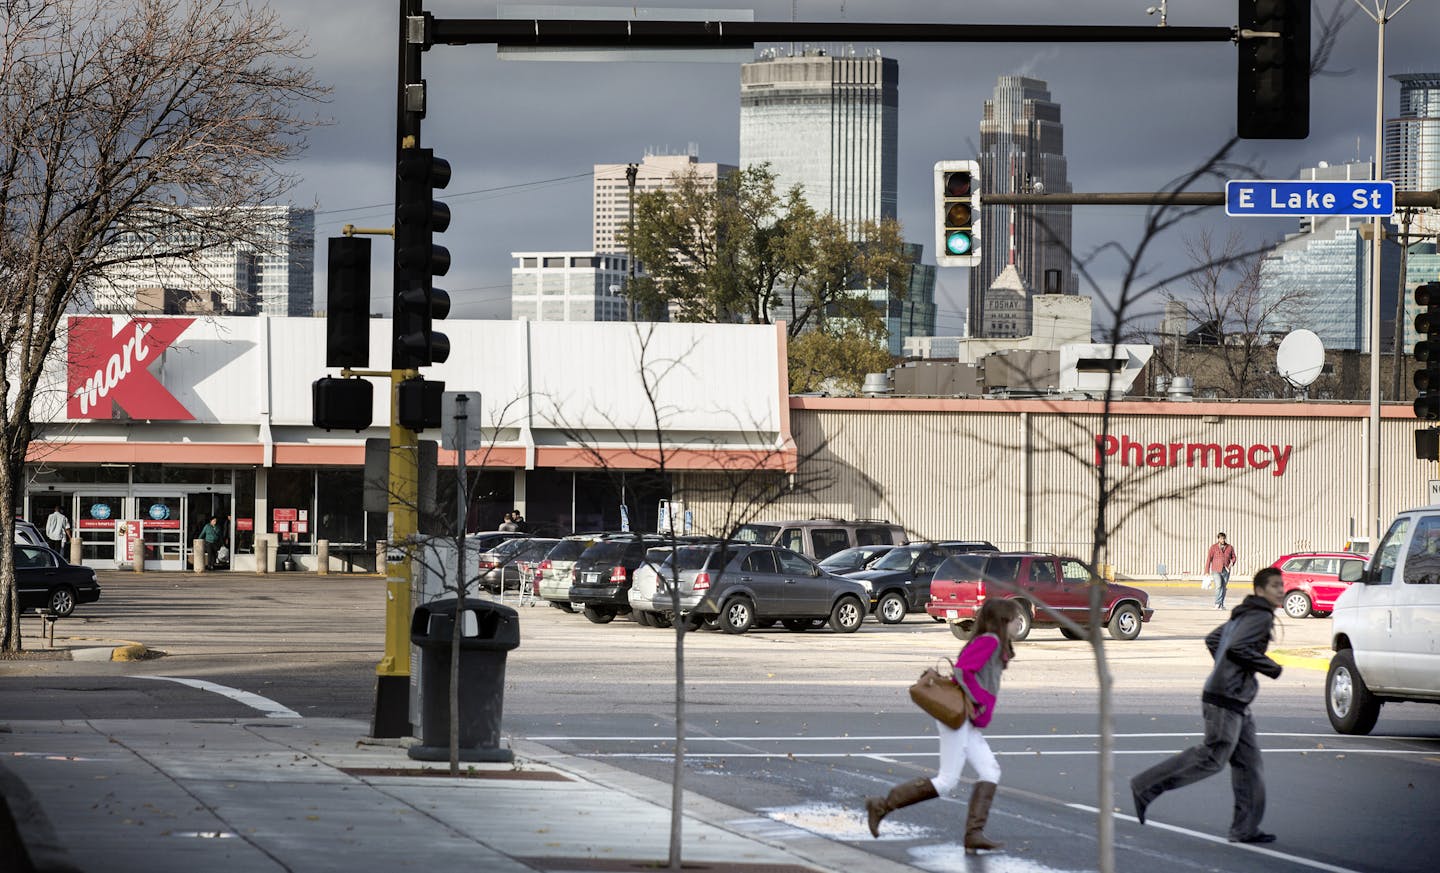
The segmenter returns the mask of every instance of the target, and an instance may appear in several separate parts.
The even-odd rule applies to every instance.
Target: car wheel
[[[602,610],[592,606],[587,606],[583,607],[583,615],[590,621],[597,624],[603,624],[611,622],[616,616],[615,611]]]
[[[963,641],[971,639],[971,631],[974,622],[968,621],[963,622],[953,622],[949,625],[952,635],[958,639]]]
[[[939,623],[945,621],[944,617],[939,616],[935,616],[931,616],[932,621]]]
[[[573,605],[568,601],[551,601],[551,605],[555,608],[559,609],[564,612],[573,614],[575,610]]]
[[[673,626],[672,620],[667,615],[653,611],[650,615],[651,626],[660,629],[667,629]]]
[[[719,618],[720,626],[725,632],[733,634],[742,634],[746,632],[753,626],[755,619],[753,605],[746,597],[736,597],[725,603]]]
[[[1111,637],[1117,640],[1132,640],[1138,637],[1141,631],[1142,623],[1142,618],[1138,608],[1134,605],[1127,603],[1115,610],[1108,625],[1108,629]]]
[[[893,591],[881,596],[876,608],[876,615],[883,624],[897,624],[903,622],[908,611],[906,601],[902,595]]]
[[[832,629],[840,633],[852,633],[858,630],[867,612],[863,604],[855,597],[846,596],[841,598],[832,609],[829,622]]]
[[[1086,635],[1082,632],[1073,630],[1067,627],[1062,626],[1059,629],[1063,637],[1068,640],[1081,640],[1086,639]]]
[[[1033,614],[1029,605],[1022,601],[1016,601],[1019,608],[1019,616],[1021,620],[1021,627],[1019,631],[1012,635],[1011,639],[1016,641],[1025,640],[1028,636],[1033,626]]]
[[[1302,619],[1308,617],[1312,611],[1312,602],[1308,595],[1299,590],[1293,590],[1285,594],[1284,603],[1284,610],[1289,617],[1296,619]]]
[[[62,618],[70,616],[73,612],[76,604],[76,590],[68,585],[63,585],[51,590],[47,603],[47,608],[56,616]]]
[[[638,610],[634,612],[633,617],[637,625],[648,627],[654,627],[652,614],[647,611]]]
[[[782,619],[781,624],[788,630],[795,632],[804,632],[813,627],[813,620],[809,619]]]
[[[1355,664],[1351,649],[1341,649],[1332,658],[1326,680],[1326,704],[1327,714],[1334,730],[1339,733],[1364,735],[1369,733],[1377,722],[1382,703],[1368,689]]]

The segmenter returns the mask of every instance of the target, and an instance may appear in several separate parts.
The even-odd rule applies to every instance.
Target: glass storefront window
[[[129,482],[129,465],[100,464],[96,465],[31,468],[32,487],[36,484],[66,483],[95,484],[125,484]]]
[[[340,544],[357,545],[367,542],[366,519],[363,509],[363,469],[320,469],[316,475],[316,509],[318,517],[315,526],[315,538],[329,540],[333,546]]]
[[[272,470],[268,480],[268,497],[271,517],[264,520],[265,526],[279,537],[281,554],[285,552],[287,543],[293,548],[308,552],[314,539],[314,519],[313,514],[315,491],[316,468],[288,468]]]
[[[235,516],[234,542],[236,554],[253,554],[255,530],[257,526],[255,517],[255,489],[256,477],[255,470],[251,468],[234,470]]]

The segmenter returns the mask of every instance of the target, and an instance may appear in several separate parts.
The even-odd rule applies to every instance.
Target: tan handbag
[[[925,670],[908,691],[913,702],[924,711],[951,729],[958,729],[973,716],[974,706],[968,694],[949,676],[933,667]]]

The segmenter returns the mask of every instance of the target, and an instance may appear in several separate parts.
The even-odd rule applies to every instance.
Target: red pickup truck
[[[1004,597],[1019,600],[1024,626],[1016,639],[1026,639],[1032,626],[1057,627],[1067,639],[1079,639],[1082,635],[1060,624],[1052,613],[1040,607],[1041,603],[1081,626],[1087,625],[1091,584],[1103,585],[1101,623],[1117,641],[1135,639],[1153,614],[1145,590],[1107,582],[1093,574],[1089,567],[1078,559],[1042,553],[995,552],[962,554],[949,557],[937,570],[931,582],[930,599],[925,608],[930,617],[948,622],[955,637],[968,639],[975,613],[987,597]]]

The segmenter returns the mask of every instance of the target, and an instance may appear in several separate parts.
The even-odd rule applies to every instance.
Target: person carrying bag
[[[961,718],[956,728],[937,718],[936,725],[940,748],[940,769],[934,778],[919,778],[893,787],[885,797],[865,797],[870,833],[878,839],[881,821],[891,812],[945,794],[957,787],[964,764],[969,760],[978,775],[969,802],[963,843],[967,854],[1003,848],[1003,843],[991,840],[983,834],[1000,775],[1000,767],[982,732],[992,719],[1002,675],[1014,653],[1011,641],[1021,622],[1019,605],[1010,599],[986,599],[976,614],[973,633],[953,665],[954,682],[974,707],[968,719]],[[928,676],[923,675],[917,686],[927,682]],[[943,715],[950,710],[939,708]]]

